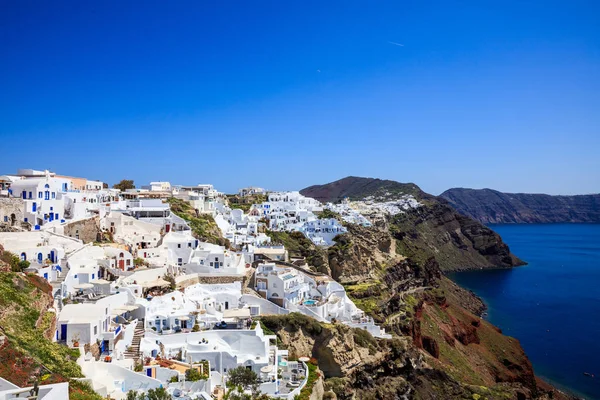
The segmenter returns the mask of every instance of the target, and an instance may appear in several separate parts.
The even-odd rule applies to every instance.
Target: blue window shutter
[[[27,193],[26,191],[22,191],[22,198],[25,199],[26,199]]]

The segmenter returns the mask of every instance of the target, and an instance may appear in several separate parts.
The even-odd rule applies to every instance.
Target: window
[[[219,263],[221,267],[223,266],[223,262],[221,262]]]
[[[188,248],[191,248],[192,247],[192,243],[190,241],[188,244]]]
[[[4,216],[4,222],[8,222],[8,216]]]
[[[52,192],[52,198],[55,199],[56,197],[56,193],[54,192]]]
[[[55,213],[55,219],[57,219],[58,221],[59,215],[58,213],[57,213]]]
[[[29,199],[32,199],[32,192],[29,192]]]
[[[126,260],[126,265],[129,266],[131,262],[131,260],[129,259]]]
[[[38,198],[41,199],[42,199],[42,195],[43,197],[42,192],[38,192]]]
[[[213,262],[210,262],[210,265],[211,267],[215,265],[214,264]]]
[[[28,222],[28,218],[24,218],[24,222]]]
[[[49,191],[45,191],[44,195],[45,200],[49,200],[50,198],[50,193]]]
[[[97,326],[94,326],[94,335],[97,335]]]
[[[178,248],[181,248],[181,244],[178,244]]]
[[[75,273],[74,278],[77,279],[78,275],[76,274]]]
[[[22,191],[22,198],[25,199],[26,199],[27,193],[26,191]]]

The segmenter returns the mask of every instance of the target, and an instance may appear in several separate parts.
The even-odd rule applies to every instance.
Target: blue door
[[[148,377],[152,377],[152,368],[148,368],[146,371],[146,373]]]
[[[43,260],[43,256],[42,253],[38,253],[38,262],[41,264]]]
[[[53,221],[54,219],[54,215],[55,214],[51,213],[49,215],[49,221]]]
[[[65,341],[66,341],[67,335],[67,326],[66,324],[62,324],[61,327],[60,340]]]
[[[33,202],[32,205],[32,212],[35,212],[37,208],[37,206],[36,202]]]
[[[54,250],[51,250],[50,255],[50,260],[53,262],[57,261],[55,259],[55,254]]]
[[[48,279],[48,273],[44,273],[44,277],[47,281]]]

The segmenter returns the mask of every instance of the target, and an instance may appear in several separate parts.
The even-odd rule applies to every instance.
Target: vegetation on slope
[[[502,267],[507,268],[523,264],[524,263],[511,253],[509,248],[495,232],[478,222],[459,214],[447,205],[439,202],[430,202],[430,204],[394,216],[390,219],[389,226],[390,233],[397,241],[397,251],[406,256],[422,262],[434,255],[442,270],[447,271],[489,267]]]
[[[249,211],[253,204],[259,204],[267,201],[267,196],[263,194],[257,194],[245,196],[240,196],[236,194],[232,195],[227,195],[228,203],[229,207],[233,209],[242,209],[246,213]]]
[[[3,246],[1,244],[0,246],[0,270],[5,270],[9,269],[13,272],[20,272],[29,267],[30,263],[27,261],[23,261],[16,255],[10,252],[4,250]],[[3,269],[1,267],[5,267]]]
[[[292,232],[270,231],[269,230],[265,232],[271,239],[272,244],[273,243],[283,244],[288,251],[291,257],[300,258],[305,258],[307,263],[318,271],[328,273],[327,250],[317,246],[302,233],[296,231]]]
[[[47,309],[52,305],[51,288],[46,281],[36,275],[25,275],[21,273],[8,272],[0,274],[0,331],[4,337],[0,346],[0,376],[16,385],[22,387],[31,386],[37,379],[41,385],[66,381],[70,379],[83,377],[80,368],[75,362],[80,352],[55,343],[50,340],[55,331],[55,314]],[[71,393],[78,392],[85,393],[85,399],[99,399],[100,397],[70,381]]]
[[[202,241],[229,247],[229,241],[222,237],[221,233],[213,217],[209,214],[202,214],[197,212],[187,201],[172,197],[166,200],[170,206],[172,212],[186,221],[190,227],[195,237]]]
[[[308,197],[314,198],[323,202],[338,202],[346,198],[353,200],[362,200],[371,196],[380,201],[391,200],[402,195],[411,195],[418,199],[426,198],[431,196],[426,194],[416,185],[412,183],[402,183],[390,180],[385,180],[350,176],[331,183],[320,185],[314,185],[301,190],[300,193]]]

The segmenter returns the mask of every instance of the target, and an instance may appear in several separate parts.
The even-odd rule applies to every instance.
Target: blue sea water
[[[454,273],[449,277],[482,297],[489,307],[487,319],[502,329],[503,333],[518,338],[534,366],[536,374],[559,387],[570,391],[587,399],[600,400],[600,224],[513,224],[509,225],[490,225],[510,247],[511,251],[529,264],[525,266],[507,270],[491,270]],[[584,372],[594,374],[595,378],[584,375]]]

